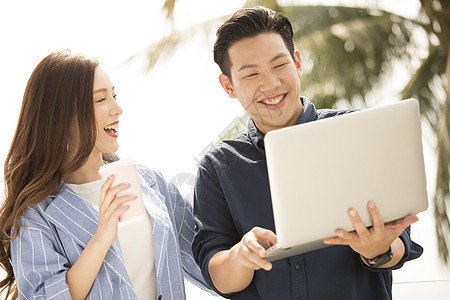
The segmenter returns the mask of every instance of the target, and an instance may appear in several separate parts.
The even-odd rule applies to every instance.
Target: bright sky
[[[129,1],[107,0],[85,0],[71,1],[49,0],[0,1],[0,82],[2,105],[0,112],[1,139],[0,148],[0,160],[3,164],[15,128],[26,83],[34,67],[49,53],[57,50],[68,49],[98,58],[115,85],[124,112],[120,120],[119,154],[123,157],[135,157],[141,162],[162,171],[169,179],[176,174],[184,172],[193,172],[199,153],[238,115],[243,111],[236,100],[228,98],[218,83],[219,70],[212,60],[212,46],[214,39],[215,29],[207,39],[195,37],[193,42],[181,48],[169,61],[157,65],[153,73],[145,74],[140,61],[130,64],[122,63],[130,56],[144,49],[153,41],[158,40],[167,29],[161,10],[163,0]],[[426,243],[426,252],[420,260],[401,270],[396,278],[400,281],[432,280],[445,278],[450,279],[450,275],[441,271],[436,257],[435,240],[425,240],[433,230],[432,216],[426,215],[424,224],[413,229],[419,239]],[[180,0],[176,12],[177,27],[183,28],[200,20],[231,13],[241,7],[244,1],[233,0],[221,1],[195,0]],[[404,0],[400,1],[378,0],[386,9],[398,11],[410,17],[417,13],[418,1]],[[368,3],[364,1],[344,0],[343,3]],[[336,0],[317,1],[324,4],[335,4]],[[318,3],[313,0],[305,1],[301,3]]]
[[[110,1],[94,1],[82,0],[74,2],[52,0],[5,1],[0,4],[0,31],[2,42],[0,50],[0,83],[5,107],[1,110],[2,140],[0,147],[0,160],[5,156],[14,131],[24,89],[30,74],[39,61],[52,51],[67,49],[98,58],[116,86],[124,112],[121,118],[120,141],[121,146],[119,153],[123,156],[133,156],[145,163],[162,170],[170,177],[180,172],[192,171],[198,155],[242,110],[237,101],[228,98],[218,83],[219,70],[212,60],[212,46],[215,30],[211,32],[209,38],[196,37],[194,42],[184,47],[166,63],[158,64],[152,73],[146,75],[139,61],[132,64],[124,64],[125,60],[135,53],[142,51],[152,42],[157,40],[168,30],[161,9],[164,0],[150,1],[131,0],[126,2],[114,0]],[[231,13],[240,7],[244,1],[233,1],[180,0],[175,13],[177,28],[183,28],[200,20]],[[343,0],[348,3],[364,3],[368,1]],[[337,0],[321,0],[325,4],[331,4]],[[385,3],[392,7],[392,1],[377,1]]]
[[[218,69],[212,61],[212,56],[197,56],[198,52],[211,47],[210,43],[201,41],[177,54],[168,63],[157,65],[155,71],[147,76],[141,66],[122,64],[128,57],[144,49],[153,41],[159,39],[165,20],[160,12],[163,1],[103,1],[82,1],[69,2],[46,0],[42,1],[9,1],[0,3],[0,32],[2,39],[2,46],[0,50],[0,83],[5,107],[1,110],[2,140],[0,147],[0,157],[2,161],[8,149],[15,127],[26,82],[37,63],[50,52],[67,48],[99,59],[103,68],[108,72],[118,92],[120,104],[124,110],[120,125],[120,154],[124,156],[135,156],[142,162],[162,170],[171,176],[179,172],[191,171],[195,162],[194,158],[242,109],[233,101],[229,101],[218,84]],[[222,14],[226,7],[208,5]],[[194,18],[198,10],[189,9]],[[227,4],[228,10],[234,10],[233,5]]]

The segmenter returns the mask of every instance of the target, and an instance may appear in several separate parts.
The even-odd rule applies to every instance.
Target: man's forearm
[[[232,258],[231,250],[226,250],[220,252],[213,256],[209,263],[209,272],[214,286],[222,293],[227,294],[241,291],[249,285],[253,278],[254,270],[241,265],[238,265],[236,259]]]

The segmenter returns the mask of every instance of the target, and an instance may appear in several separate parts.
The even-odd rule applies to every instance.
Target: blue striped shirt
[[[11,242],[11,257],[20,299],[71,299],[65,275],[79,256],[97,229],[98,213],[63,183],[60,191],[55,195],[51,195],[41,203],[27,209],[19,221],[20,235]],[[184,276],[198,286],[206,289],[201,273],[192,256],[191,243],[194,233],[194,223],[191,204],[184,200],[175,186],[168,184],[158,172],[139,167],[139,175],[146,208],[151,217],[152,223],[154,243],[155,266],[157,273],[157,282],[158,296],[162,299],[185,299]],[[136,299],[136,295],[123,262],[119,241],[117,239],[107,253],[91,289],[87,299]]]

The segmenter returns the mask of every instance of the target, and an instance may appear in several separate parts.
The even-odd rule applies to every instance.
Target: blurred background
[[[0,112],[0,161],[4,162],[15,128],[26,83],[35,66],[50,52],[67,49],[97,58],[112,80],[124,112],[120,119],[120,157],[134,157],[144,164],[162,171],[168,180],[176,182],[187,197],[191,196],[196,164],[208,148],[222,139],[234,136],[245,127],[247,117],[237,100],[228,98],[218,83],[219,69],[211,58],[216,29],[236,10],[246,6],[264,5],[287,15],[293,23],[296,47],[301,53],[303,66],[302,93],[313,101],[317,107],[364,108],[395,102],[410,97],[420,100],[429,207],[426,212],[419,214],[420,221],[412,226],[412,239],[424,247],[424,255],[394,272],[393,299],[447,299],[450,292],[450,273],[449,260],[450,228],[447,208],[449,204],[450,114],[450,64],[449,55],[450,33],[450,4],[448,0],[317,0],[279,1],[135,0],[124,1],[112,0],[87,1],[26,0],[22,1],[1,1],[0,6],[0,85],[2,108]],[[187,299],[215,299],[210,295],[187,283]],[[3,194],[3,182],[0,189]]]

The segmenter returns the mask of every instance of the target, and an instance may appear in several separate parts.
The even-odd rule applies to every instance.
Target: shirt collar
[[[305,123],[316,120],[318,117],[317,111],[314,105],[310,100],[305,97],[299,97],[304,107],[304,110],[296,125]],[[248,134],[249,138],[255,147],[260,151],[264,153],[264,137],[262,133],[257,129],[252,118],[249,118],[248,125]]]
[[[300,97],[304,107],[304,110],[297,123],[297,125],[305,123],[312,121],[317,120],[318,116],[317,110],[316,109],[314,105],[310,100],[305,97]]]

